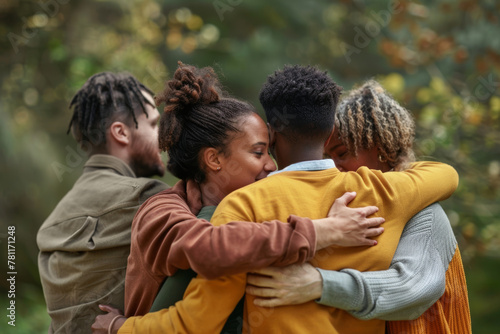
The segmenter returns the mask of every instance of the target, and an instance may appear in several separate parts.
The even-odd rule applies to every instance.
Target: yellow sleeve
[[[390,172],[384,173],[363,167],[346,179],[346,191],[357,191],[358,193],[354,203],[358,203],[378,205],[387,214],[391,212],[399,212],[398,216],[404,216],[405,222],[415,214],[424,208],[433,203],[449,198],[458,187],[458,175],[454,168],[446,164],[435,162],[420,162],[413,164],[412,168],[402,172]]]
[[[424,203],[425,207],[433,203],[447,199],[454,193],[458,186],[458,174],[452,166],[443,163],[435,162],[418,162],[413,164],[411,168],[403,172],[395,172],[385,173],[389,181],[398,193],[398,198],[406,198],[410,202],[417,202]]]
[[[239,301],[244,296],[246,281],[246,274],[240,274],[231,276],[219,278],[215,280],[209,280],[199,277],[192,280],[185,293],[184,299],[167,309],[137,317],[130,317],[119,330],[117,334],[124,334],[128,333],[135,334],[139,333],[143,334],[164,333],[168,334],[173,333],[197,333],[201,332],[212,333],[220,333],[227,319],[234,309]]]

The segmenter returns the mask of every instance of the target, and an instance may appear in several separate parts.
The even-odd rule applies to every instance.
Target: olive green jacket
[[[58,204],[42,225],[37,234],[37,242],[40,252],[38,261],[40,276],[49,315],[53,319],[48,333],[91,333],[91,326],[97,315],[103,313],[98,309],[98,304],[110,304],[120,309],[124,309],[124,284],[127,260],[130,250],[131,224],[136,211],[147,198],[167,188],[166,184],[154,179],[144,178],[137,178],[132,170],[125,162],[111,155],[93,155],[86,163],[82,174],[73,187]]]

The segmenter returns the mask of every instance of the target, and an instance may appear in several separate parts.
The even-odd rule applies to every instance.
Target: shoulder
[[[186,200],[186,193],[181,180],[175,186],[171,187],[162,182],[158,183],[148,183],[144,185],[143,189],[147,189],[149,185],[153,190],[150,195],[145,198],[143,203],[140,208],[138,212],[139,213],[152,210],[166,206],[174,206],[181,205],[187,207]]]
[[[156,179],[144,178],[136,178],[135,180],[143,201],[152,196],[156,194],[165,190],[169,189],[169,186],[165,183],[160,180]]]
[[[269,198],[273,198],[278,190],[283,188],[280,185],[281,175],[277,174],[266,178],[236,190],[227,195],[219,204],[210,221],[215,225],[220,225],[220,222],[235,221],[253,221],[256,214],[254,208],[260,207],[259,203]]]
[[[423,209],[412,218],[412,220],[440,220],[449,221],[447,216],[444,210],[440,204],[438,203],[434,203]]]
[[[221,202],[218,206],[227,206],[229,203],[242,202],[240,201],[247,202],[259,201],[263,199],[259,195],[263,196],[267,194],[272,194],[278,190],[282,190],[283,185],[286,184],[288,177],[283,173],[279,173],[281,174],[272,175],[236,190],[227,195]]]
[[[405,230],[409,233],[420,233],[425,230],[429,234],[433,244],[440,254],[442,258],[447,261],[451,260],[451,257],[454,253],[457,242],[449,219],[441,205],[438,203],[434,203],[417,213],[406,225]]]

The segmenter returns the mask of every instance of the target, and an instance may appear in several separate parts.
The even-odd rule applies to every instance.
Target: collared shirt
[[[123,310],[125,270],[130,249],[131,224],[138,207],[151,196],[169,187],[157,179],[137,178],[131,168],[122,160],[110,155],[92,155],[84,166],[83,173],[70,191],[66,194],[40,228],[37,235],[37,243],[40,250],[39,259],[39,271],[48,311],[52,321],[49,333],[90,333],[96,315],[101,313],[98,304],[109,304]]]
[[[324,170],[337,167],[332,159],[322,159],[320,160],[314,160],[304,161],[292,164],[288,166],[281,170],[276,171],[269,174],[269,176],[282,172],[287,171],[315,171]]]

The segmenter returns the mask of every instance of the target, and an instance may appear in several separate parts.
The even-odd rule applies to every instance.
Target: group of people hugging
[[[166,82],[164,90],[155,94],[128,73],[101,72],[89,78],[70,103],[74,113],[68,129],[89,157],[78,180],[40,227],[37,237],[40,275],[51,323],[48,333],[381,333],[471,333],[471,321],[462,259],[449,220],[438,202],[447,199],[458,187],[458,175],[451,166],[437,162],[418,162],[412,149],[416,128],[411,114],[374,80],[367,81],[341,96],[342,89],[327,73],[313,66],[285,66],[268,76],[258,95],[267,120],[263,120],[252,105],[226,93],[212,67],[199,68],[180,63],[172,78]],[[171,188],[153,175],[163,176],[165,169],[180,180]],[[159,153],[168,152],[166,168]]]

